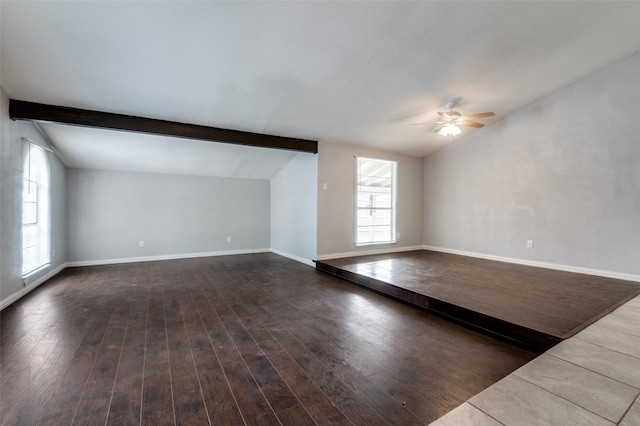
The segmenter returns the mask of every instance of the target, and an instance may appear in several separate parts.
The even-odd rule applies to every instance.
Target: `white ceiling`
[[[459,2],[125,2],[17,2],[1,1],[1,85],[10,98],[306,139],[357,144],[423,157],[442,146],[448,139],[432,133],[434,126],[408,126],[413,122],[434,121],[449,99],[459,99],[461,114],[494,111],[497,117],[482,120],[487,126],[579,79],[640,50],[640,2],[505,2],[483,1]],[[126,164],[126,160],[152,151],[152,146],[164,146],[146,157],[160,165],[157,171],[216,174],[215,167],[197,163],[205,155],[215,163],[214,147],[241,157],[254,155],[249,148],[199,142],[181,143],[174,138],[151,138],[137,134],[107,138],[103,132],[47,124],[44,128],[71,166],[92,167],[98,162],[92,155],[111,153],[112,167],[142,167]],[[223,161],[221,173],[242,174]],[[464,128],[462,138],[484,130]],[[89,155],[80,153],[90,145],[94,151]],[[174,163],[186,156],[183,168]],[[279,165],[282,157],[269,160]]]
[[[229,178],[270,179],[288,163],[297,153],[290,151],[252,147],[139,133],[92,128],[51,123],[39,123],[39,125],[55,145],[56,151],[67,167],[80,168],[205,176],[213,176]]]

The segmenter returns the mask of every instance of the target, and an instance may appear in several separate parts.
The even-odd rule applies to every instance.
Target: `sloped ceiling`
[[[435,121],[449,99],[458,99],[460,113],[495,111],[496,117],[482,120],[487,126],[571,83],[640,50],[640,2],[184,2],[23,2],[1,1],[1,84],[9,97],[22,100],[337,143],[352,143],[424,157],[448,142],[446,138],[431,133],[436,125],[408,126],[414,122]],[[109,141],[97,131],[68,129],[64,126],[48,125],[42,126],[73,167],[92,166],[87,145],[100,152],[118,149],[111,167],[123,166],[125,159],[155,148],[154,161],[170,168],[181,145],[193,158],[205,158],[218,144],[211,144],[205,154],[206,142],[166,141],[154,145],[148,140],[140,142],[135,134]],[[229,155],[238,148],[239,163],[249,152],[246,147],[224,147]],[[194,161],[185,161],[182,174],[196,167]],[[465,128],[463,138],[483,130]],[[126,150],[136,147],[142,149],[128,156]]]
[[[288,163],[297,153],[289,151],[276,149],[261,148],[148,134],[47,123],[39,123],[40,127],[55,144],[56,151],[67,167],[141,172],[223,177],[228,178],[270,179]]]

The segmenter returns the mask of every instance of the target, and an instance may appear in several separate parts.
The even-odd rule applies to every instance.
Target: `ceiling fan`
[[[460,134],[461,130],[458,126],[481,128],[485,125],[471,120],[494,116],[494,112],[489,112],[479,113],[462,116],[458,111],[454,111],[453,109],[457,103],[456,101],[451,101],[446,104],[447,112],[437,112],[441,119],[435,123],[440,124],[440,126],[435,129],[434,132],[444,136],[455,136]],[[435,122],[428,122],[424,123],[415,123],[411,125],[419,125],[432,124]]]

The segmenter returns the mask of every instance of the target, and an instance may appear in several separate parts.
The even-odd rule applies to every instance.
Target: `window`
[[[49,249],[50,245],[49,228],[49,172],[46,154],[43,149],[27,141],[27,147],[23,171],[23,259],[22,274],[25,276],[46,265],[50,262]]]
[[[379,160],[357,157],[356,162],[356,220],[356,232],[355,241],[357,245],[396,243],[395,230],[395,212],[396,174],[397,162]]]

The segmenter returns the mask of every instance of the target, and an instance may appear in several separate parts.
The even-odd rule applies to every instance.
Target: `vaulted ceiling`
[[[456,99],[463,114],[494,110],[496,116],[482,121],[489,126],[559,89],[640,50],[640,2],[509,2],[481,1],[459,2],[126,2],[26,2],[1,1],[1,85],[10,98],[282,136],[360,145],[424,157],[446,143],[448,139],[432,133],[435,126],[409,126],[414,122],[436,121],[448,100]],[[265,174],[273,174],[293,153],[193,141],[122,134],[45,123],[44,128],[70,167],[99,167],[93,156],[106,154],[115,169],[140,169],[145,161],[153,163],[157,172],[208,174],[234,173],[242,178],[241,165],[215,171],[216,148],[251,168],[250,158],[274,164]],[[462,138],[484,130],[465,128]],[[140,164],[127,164],[125,158],[143,158]]]

